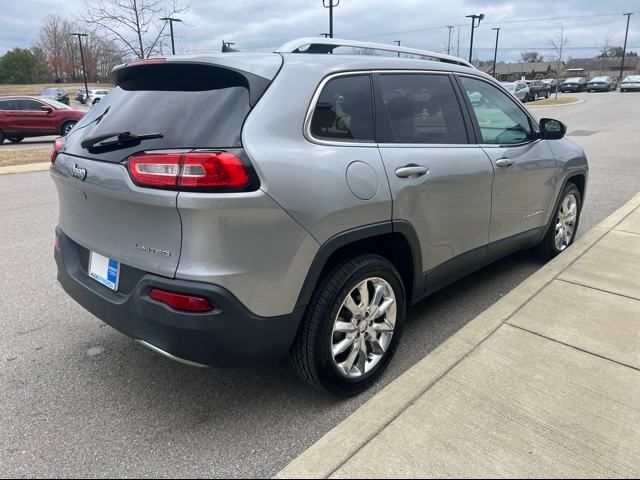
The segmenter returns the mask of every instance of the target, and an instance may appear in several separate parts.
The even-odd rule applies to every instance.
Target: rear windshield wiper
[[[82,148],[92,151],[97,151],[117,149],[123,147],[134,146],[139,145],[143,140],[158,139],[165,137],[162,133],[136,134],[132,134],[131,132],[121,132],[115,133],[105,134],[84,139],[81,143]],[[108,142],[107,140],[114,138]]]

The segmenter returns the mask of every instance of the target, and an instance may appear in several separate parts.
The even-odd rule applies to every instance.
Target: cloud
[[[559,21],[564,24],[571,45],[570,56],[592,56],[608,36],[613,44],[623,44],[625,21],[621,14],[629,10],[629,0],[608,0],[605,4],[596,0],[538,0],[524,4],[523,0],[448,0],[444,2],[419,0],[341,0],[340,6],[335,9],[335,26],[336,36],[389,43],[401,39],[404,45],[435,50],[447,49],[448,25],[460,25],[461,56],[467,56],[470,33],[470,27],[465,15],[484,12],[487,18],[476,32],[475,56],[482,59],[492,58],[495,36],[492,27],[502,27],[499,57],[505,60],[517,59],[521,50],[539,49],[543,55],[550,56],[548,39],[559,27]],[[191,10],[184,18],[186,25],[176,25],[178,50],[184,53],[219,50],[222,40],[236,42],[238,48],[270,50],[295,37],[312,36],[328,31],[328,13],[320,0],[238,0],[232,1],[190,0]],[[4,4],[0,28],[0,53],[16,46],[26,48],[37,42],[40,23],[47,14],[61,14],[71,18],[84,7],[84,0],[24,0],[16,1],[2,0]],[[633,17],[629,46],[640,49],[640,15]],[[457,46],[457,29],[453,37],[454,52]],[[604,12],[614,15],[595,16]]]

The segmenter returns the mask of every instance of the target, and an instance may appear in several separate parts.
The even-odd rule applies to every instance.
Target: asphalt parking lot
[[[442,342],[542,266],[525,252],[513,255],[452,286],[412,309],[402,344],[388,372],[376,388],[356,399],[341,401],[315,393],[299,382],[284,360],[257,368],[237,370],[200,370],[177,364],[154,354],[106,326],[69,300],[55,282],[55,267],[52,256],[53,233],[57,215],[57,197],[47,172],[0,176],[0,323],[0,472],[3,477],[45,476],[116,477],[271,477],[384,386],[430,352]],[[590,159],[591,175],[580,231],[581,235],[630,199],[640,188],[640,139],[637,116],[640,106],[640,94],[577,94],[587,102],[573,106],[534,108],[537,118],[552,117],[568,122],[570,138],[584,147]]]

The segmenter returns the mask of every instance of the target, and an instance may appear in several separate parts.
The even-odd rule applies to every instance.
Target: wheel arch
[[[579,190],[581,198],[581,205],[584,204],[588,175],[587,170],[575,170],[568,173],[565,179],[554,203],[552,212],[556,211],[562,199],[562,195],[569,183],[573,183]],[[540,241],[545,237],[554,220],[553,213],[540,239]]]
[[[422,270],[422,257],[417,234],[411,224],[405,221],[389,221],[356,228],[336,235],[325,242],[319,249],[307,275],[297,302],[296,307],[308,305],[318,283],[325,273],[345,259],[362,254],[377,254],[389,260],[398,270],[405,286],[408,305],[413,298],[419,298],[424,292],[426,283]]]

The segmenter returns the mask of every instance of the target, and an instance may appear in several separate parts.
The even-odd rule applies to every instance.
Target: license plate
[[[89,262],[89,273],[90,277],[113,291],[117,291],[119,282],[120,270],[120,262],[103,256],[94,252],[91,252]]]

